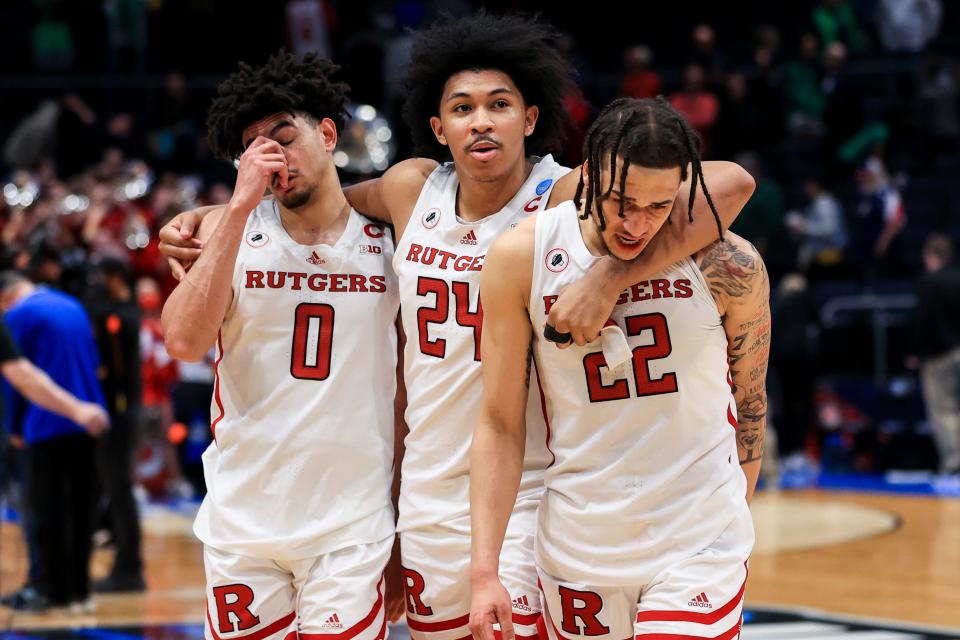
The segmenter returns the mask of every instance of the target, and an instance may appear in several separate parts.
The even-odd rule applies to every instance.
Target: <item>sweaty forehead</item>
[[[296,127],[300,119],[297,115],[287,112],[279,112],[266,116],[251,124],[243,130],[241,140],[244,147],[248,146],[256,137],[261,136],[269,137],[275,128],[284,121],[288,122]]]

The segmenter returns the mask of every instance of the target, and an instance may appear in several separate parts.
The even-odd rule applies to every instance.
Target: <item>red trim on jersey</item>
[[[636,635],[634,640],[731,640],[736,637],[740,632],[742,624],[742,615],[734,626],[719,635],[709,637],[667,633],[648,633]]]
[[[282,618],[259,630],[252,633],[240,636],[235,636],[229,640],[262,640],[282,630],[293,622],[296,617],[296,612],[291,612]],[[207,604],[206,616],[209,629],[214,640],[221,640],[217,634],[209,614],[209,604]]]
[[[298,632],[295,630],[290,632],[287,636],[285,636],[284,640],[297,640],[297,638]]]
[[[455,629],[469,624],[470,613],[464,615],[454,619],[432,622],[423,622],[412,618],[408,615],[407,620],[407,624],[409,628],[419,631],[429,632],[436,631],[445,631]]]
[[[742,600],[745,592],[746,577],[737,594],[723,606],[708,613],[684,611],[646,611],[638,612],[636,622],[666,621],[687,622],[709,625],[718,621],[735,609]]]
[[[552,457],[552,460],[548,467],[552,467],[556,460],[556,456],[550,445],[551,437],[551,429],[548,417],[544,393],[535,359],[531,359],[536,379],[539,392],[542,413],[546,428],[546,446]]]
[[[727,413],[727,419],[729,424],[736,430],[738,427],[738,421],[734,416],[731,408],[728,404]]]
[[[321,633],[315,634],[299,633],[298,638],[301,640],[326,640],[330,639],[349,640],[367,629],[375,620],[383,605],[384,598],[383,593],[384,579],[382,576],[377,587],[378,597],[369,613],[361,620],[349,628],[339,633]],[[382,628],[377,637],[377,640],[382,640],[386,623],[386,615],[384,615],[384,620]]]
[[[221,332],[218,330],[217,340],[217,344],[219,352],[219,358],[215,361],[214,372],[215,381],[214,392],[214,398],[221,414],[211,423],[210,429],[215,442],[216,440],[216,426],[225,417],[225,411],[220,396],[220,380],[219,367],[224,355],[222,344],[222,339]]]

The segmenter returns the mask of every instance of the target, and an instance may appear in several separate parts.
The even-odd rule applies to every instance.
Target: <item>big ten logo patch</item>
[[[359,247],[359,252],[362,254],[382,254],[382,247],[376,245],[372,245],[360,244]]]

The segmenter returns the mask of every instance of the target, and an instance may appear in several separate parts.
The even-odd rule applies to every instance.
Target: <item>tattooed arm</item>
[[[762,460],[767,408],[766,380],[771,338],[771,319],[769,305],[769,279],[762,259],[751,243],[729,232],[725,239],[708,247],[697,256],[697,260],[720,311],[723,325],[728,341],[728,353],[738,415],[737,440],[740,463],[747,479],[748,488],[747,499],[752,499]]]

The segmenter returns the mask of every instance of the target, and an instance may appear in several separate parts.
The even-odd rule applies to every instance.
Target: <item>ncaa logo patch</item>
[[[569,263],[569,257],[566,251],[561,248],[556,248],[551,250],[546,254],[544,263],[547,269],[555,273],[559,273],[566,269]]]
[[[254,248],[259,248],[264,246],[269,243],[269,237],[265,232],[255,230],[248,233],[245,239],[248,245]]]
[[[433,208],[425,212],[422,217],[422,223],[425,228],[432,229],[439,223],[441,212],[439,208]]]
[[[538,196],[541,196],[549,189],[553,182],[553,180],[548,178],[540,182],[536,187],[535,191]]]

